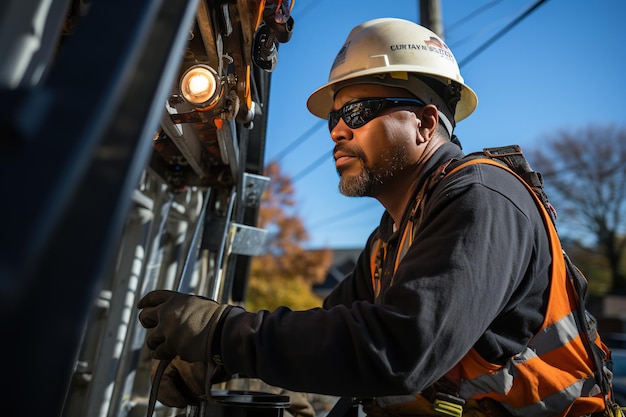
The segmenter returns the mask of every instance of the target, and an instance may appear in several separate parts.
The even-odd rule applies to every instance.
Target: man
[[[434,33],[412,22],[398,19],[375,19],[354,28],[335,59],[328,83],[313,93],[306,104],[314,115],[328,119],[341,190],[345,195],[375,197],[386,209],[378,228],[371,235],[354,270],[329,295],[320,309],[293,312],[287,308],[254,313],[201,298],[167,291],[150,292],[139,303],[141,323],[148,328],[147,344],[158,360],[176,358],[168,385],[193,382],[190,373],[173,369],[217,367],[225,375],[243,374],[289,390],[362,398],[368,415],[402,415],[577,416],[604,410],[604,399],[594,379],[593,359],[587,354],[576,326],[566,325],[574,310],[565,291],[565,274],[559,274],[562,257],[531,194],[517,178],[497,167],[481,164],[468,166],[431,184],[434,172],[464,156],[453,133],[455,124],[472,113],[477,103],[476,94],[465,85],[451,51]],[[179,395],[174,388],[165,395]]]

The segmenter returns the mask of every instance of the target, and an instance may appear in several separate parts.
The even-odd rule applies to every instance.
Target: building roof
[[[337,249],[333,250],[333,261],[327,272],[326,277],[323,283],[314,285],[313,290],[315,294],[322,298],[326,297],[338,283],[342,281],[346,275],[350,273],[354,268],[362,249]]]

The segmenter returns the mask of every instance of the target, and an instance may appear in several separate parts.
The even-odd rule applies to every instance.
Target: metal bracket
[[[261,202],[262,196],[269,183],[270,179],[269,177],[247,173],[243,173],[243,200],[246,207],[259,207]]]
[[[256,256],[261,255],[267,239],[267,230],[237,223],[231,223],[230,227],[231,241],[230,253],[239,255]]]

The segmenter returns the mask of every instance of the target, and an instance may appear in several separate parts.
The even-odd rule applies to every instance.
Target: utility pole
[[[426,27],[435,33],[443,39],[444,39],[442,20],[441,15],[440,0],[419,0],[419,4],[420,16],[421,25]]]

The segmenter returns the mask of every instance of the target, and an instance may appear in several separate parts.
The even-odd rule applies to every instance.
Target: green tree
[[[284,305],[297,310],[321,306],[322,300],[311,291],[314,284],[323,282],[332,260],[332,251],[328,249],[312,251],[307,250],[302,246],[309,238],[302,222],[295,212],[294,189],[290,178],[282,174],[278,163],[273,163],[267,166],[265,175],[270,178],[270,182],[263,196],[259,211],[258,226],[267,230],[269,235],[265,252],[253,258],[251,263],[246,301],[246,308],[251,311],[262,309],[272,310],[279,306]]]
[[[541,148],[533,150],[529,159],[534,168],[543,174],[549,197],[560,215],[557,219],[561,232],[567,233],[572,240],[582,241],[586,237],[592,237],[599,253],[604,257],[611,277],[610,291],[620,288],[626,287],[626,276],[622,262],[626,246],[625,234],[626,230],[626,129],[612,126],[591,126],[587,128],[572,132],[562,131],[546,140]]]

